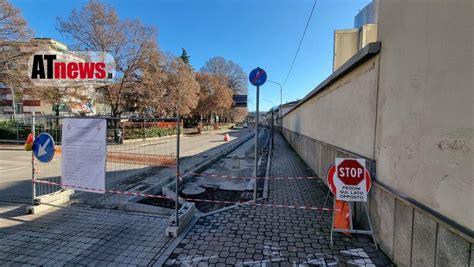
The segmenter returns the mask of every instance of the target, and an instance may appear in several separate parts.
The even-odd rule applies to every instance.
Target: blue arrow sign
[[[51,135],[47,133],[41,133],[34,140],[32,149],[36,158],[40,161],[45,163],[50,162],[53,158],[55,150],[54,147],[54,141]]]
[[[249,80],[252,85],[256,86],[260,86],[264,84],[266,82],[267,76],[266,72],[262,69],[258,67],[257,68],[251,71],[249,75]]]

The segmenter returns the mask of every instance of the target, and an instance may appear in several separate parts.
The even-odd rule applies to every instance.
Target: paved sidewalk
[[[171,266],[179,265],[186,266],[223,266],[230,265],[247,266],[274,265],[278,266],[311,265],[326,265],[349,266],[357,265],[376,266],[391,265],[390,261],[385,257],[383,253],[375,249],[370,239],[364,235],[351,238],[336,234],[334,246],[330,248],[330,215],[326,214],[321,222],[318,221],[319,212],[295,209],[240,206],[232,209],[202,218],[198,221],[169,257],[165,264]],[[321,180],[310,179],[306,180],[269,180],[269,197],[266,203],[277,204],[284,204],[322,207],[327,190]],[[306,165],[288,145],[281,136],[277,135],[275,141],[275,156],[272,166],[271,176],[309,176],[314,175]]]
[[[89,266],[131,266],[145,266],[154,261],[155,257],[160,254],[173,239],[164,236],[164,232],[168,222],[167,218],[120,212],[89,209],[70,208],[53,210],[39,215],[24,215],[25,207],[12,204],[0,203],[0,266],[72,266],[76,265]]]

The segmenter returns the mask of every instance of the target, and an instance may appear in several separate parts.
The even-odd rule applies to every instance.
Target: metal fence
[[[176,123],[167,123],[165,128],[163,125],[145,123],[150,119],[133,117],[133,124],[129,119],[109,117],[73,117],[51,116],[34,116],[30,128],[36,137],[42,133],[48,133],[53,137],[56,147],[53,160],[47,163],[38,162],[32,155],[32,169],[33,189],[32,196],[35,205],[42,204],[72,207],[92,207],[112,209],[119,209],[123,203],[126,203],[130,196],[125,194],[111,193],[111,191],[124,192],[128,191],[140,192],[147,188],[161,178],[159,172],[166,172],[174,173],[174,167],[176,163]],[[100,118],[106,120],[107,127],[106,132],[107,153],[105,183],[105,191],[99,191],[95,193],[83,191],[79,188],[71,189],[63,189],[63,182],[61,176],[62,147],[61,143],[63,122],[65,118],[95,119]],[[129,127],[131,123],[138,127]]]

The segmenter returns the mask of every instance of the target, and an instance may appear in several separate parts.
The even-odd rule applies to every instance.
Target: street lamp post
[[[274,102],[270,100],[263,98],[261,98],[261,99],[266,101],[270,103],[271,103],[272,107],[270,110],[271,110],[272,114],[272,125],[271,123],[272,127],[272,132],[273,130],[273,112]]]
[[[282,85],[279,83],[274,81],[268,80],[267,81],[271,83],[276,84],[280,87],[280,103],[279,112],[280,114],[279,113],[280,123],[280,132],[282,135]]]
[[[11,83],[9,84],[10,86],[12,96],[12,100],[13,116],[13,120],[17,121],[16,120],[16,110],[15,97],[13,85]],[[8,64],[5,64],[5,65],[7,72],[8,74],[10,70]]]
[[[272,108],[270,109],[271,111],[271,135],[272,149],[274,149],[274,121],[273,112],[274,114],[273,109],[274,105],[273,101],[263,98],[261,99],[269,102],[272,104]]]

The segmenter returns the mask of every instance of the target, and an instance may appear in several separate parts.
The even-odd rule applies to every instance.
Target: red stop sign
[[[337,175],[342,182],[347,185],[353,185],[353,186],[357,185],[364,179],[365,173],[365,168],[356,160],[351,159],[347,159],[340,163],[337,167]]]

